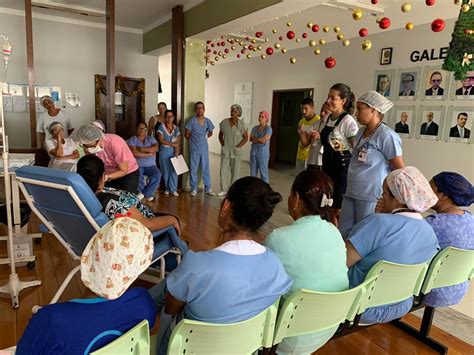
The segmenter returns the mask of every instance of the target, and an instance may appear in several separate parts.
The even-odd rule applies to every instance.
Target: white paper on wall
[[[21,95],[13,95],[12,98],[12,104],[13,112],[26,112],[26,100],[25,96]]]
[[[253,82],[246,82],[242,83],[236,83],[234,93],[234,103],[239,104],[242,108],[242,118],[246,124],[250,124],[252,121],[251,116],[252,104],[253,86]]]
[[[75,93],[67,93],[67,92],[63,95],[65,95],[65,100],[69,107],[80,107],[81,105],[79,94]]]
[[[10,95],[3,95],[3,106],[4,112],[13,112],[13,103],[12,96]]]

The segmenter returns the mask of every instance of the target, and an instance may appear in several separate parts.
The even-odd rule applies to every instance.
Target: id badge
[[[358,157],[358,161],[362,162],[366,162],[367,160],[368,149],[364,146],[359,150]]]
[[[173,136],[171,140],[172,143],[176,143],[177,141],[177,137]]]

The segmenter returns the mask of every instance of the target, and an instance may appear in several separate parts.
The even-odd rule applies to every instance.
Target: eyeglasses
[[[443,80],[441,79],[431,79],[432,82],[440,82]]]

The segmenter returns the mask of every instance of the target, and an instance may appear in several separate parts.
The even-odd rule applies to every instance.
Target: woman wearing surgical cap
[[[79,154],[77,150],[76,143],[70,138],[65,138],[64,128],[61,122],[56,121],[51,123],[48,129],[52,136],[52,138],[45,141],[45,148],[51,159],[48,166],[54,168],[66,170],[74,170]]]
[[[154,247],[152,233],[139,222],[129,218],[121,218],[106,225],[90,240],[81,257],[81,279],[86,288],[80,298],[44,306],[31,319],[17,346],[16,354],[89,354],[103,347],[131,329],[143,320],[147,320],[151,328],[155,323],[157,312],[153,301],[145,288],[129,288],[135,279],[151,265]]]
[[[250,175],[257,177],[259,172],[261,179],[268,183],[269,183],[268,163],[270,154],[269,149],[270,140],[272,133],[272,129],[268,124],[269,118],[269,114],[266,110],[259,113],[259,125],[253,127],[250,136],[251,147],[250,156]]]
[[[230,117],[223,120],[220,124],[219,141],[221,145],[220,181],[221,191],[216,195],[221,196],[225,196],[231,184],[233,184],[240,176],[241,149],[248,140],[248,132],[244,121],[240,118],[242,115],[242,109],[240,105],[235,104],[231,106],[230,113]]]
[[[438,202],[431,208],[437,213],[426,217],[426,221],[431,225],[438,239],[439,244],[442,249],[451,246],[467,250],[474,250],[474,218],[472,214],[459,207],[464,206],[468,207],[474,203],[474,188],[470,182],[461,175],[453,172],[443,172],[434,176],[430,182],[431,187],[438,198]],[[424,297],[424,303],[432,307],[444,307],[454,305],[459,303],[469,288],[469,281],[460,284],[442,288],[434,289]]]
[[[136,160],[124,139],[117,135],[104,132],[95,125],[89,124],[79,128],[77,135],[81,145],[87,154],[95,154],[105,163],[106,182],[106,186],[133,193],[137,193],[139,177],[139,169]]]
[[[347,256],[347,262],[350,287],[354,287],[362,283],[372,266],[381,260],[403,264],[417,264],[429,261],[437,252],[439,247],[436,236],[432,228],[422,217],[421,213],[426,211],[437,203],[438,199],[433,192],[429,183],[417,168],[409,166],[390,172],[384,181],[381,208],[381,212],[370,215],[356,225],[352,229],[346,242]],[[376,323],[384,323],[401,317],[411,309],[412,303],[412,297],[399,303],[370,308],[363,313],[361,323],[369,324]]]
[[[71,126],[70,118],[62,109],[56,108],[53,100],[50,96],[44,95],[46,96],[41,97],[40,102],[46,111],[39,118],[37,122],[36,132],[39,134],[39,142],[41,146],[45,145],[46,140],[52,139],[52,136],[48,129],[52,122],[58,122],[62,123],[64,130],[64,135],[66,138],[75,130]]]
[[[356,136],[347,178],[347,186],[343,201],[339,228],[343,237],[347,236],[353,226],[369,215],[375,212],[376,205],[382,194],[382,184],[389,171],[405,167],[402,156],[402,143],[400,137],[393,130],[383,123],[384,114],[393,106],[392,102],[375,91],[371,90],[360,96],[356,104],[357,109],[356,118],[362,126]]]

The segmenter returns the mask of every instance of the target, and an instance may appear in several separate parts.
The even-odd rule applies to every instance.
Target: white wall
[[[410,62],[411,51],[418,50],[445,47],[449,44],[455,21],[451,20],[446,23],[446,29],[440,33],[433,33],[429,28],[429,24],[417,26],[413,31],[399,30],[375,35],[370,37],[373,43],[372,50],[365,52],[361,50],[361,38],[352,38],[350,47],[344,48],[340,42],[334,42],[322,47],[322,55],[315,56],[311,48],[306,48],[290,51],[286,55],[278,54],[263,60],[257,58],[249,60],[245,59],[208,68],[211,77],[206,82],[206,114],[216,124],[229,115],[229,109],[234,97],[234,84],[240,82],[254,82],[252,117],[253,125],[256,121],[256,116],[260,110],[272,111],[272,90],[304,88],[315,88],[314,96],[317,112],[326,96],[329,88],[333,83],[342,82],[350,85],[356,96],[373,87],[375,70],[438,65],[442,64],[442,60],[417,63]],[[406,164],[416,166],[428,177],[442,170],[457,171],[474,182],[474,145],[410,139],[403,139],[403,153]],[[380,48],[393,47],[392,65],[379,66]],[[323,61],[330,54],[337,59],[337,66],[331,70],[324,69]],[[217,153],[221,151],[216,133],[210,141],[210,150]],[[291,56],[297,57],[297,64],[291,65],[288,61]],[[244,156],[248,156],[251,144],[246,144]],[[443,105],[450,106],[454,102],[447,100]],[[456,105],[466,106],[465,102]],[[420,100],[417,105],[422,105]]]
[[[74,92],[80,95],[81,107],[77,109],[67,108],[66,110],[71,117],[73,127],[77,128],[95,119],[95,113],[94,74],[106,75],[106,34],[104,29],[62,23],[39,19],[33,19],[34,58],[35,68],[35,81],[36,85],[60,86],[62,92]],[[124,76],[136,78],[145,78],[146,96],[146,118],[156,113],[158,82],[157,68],[158,62],[157,57],[142,55],[142,39],[141,35],[116,31],[116,73]],[[13,47],[13,53],[9,65],[7,81],[13,83],[27,84],[25,18],[21,16],[0,14],[0,33],[7,35]],[[30,147],[29,118],[29,113],[7,113],[5,117],[7,133],[12,147]],[[3,70],[0,70],[3,78]]]
[[[162,55],[158,58],[159,62],[158,67],[158,73],[159,73],[162,90],[162,93],[158,93],[159,102],[164,101],[167,105],[167,107],[171,109],[171,64],[172,66],[171,59],[171,53]]]

